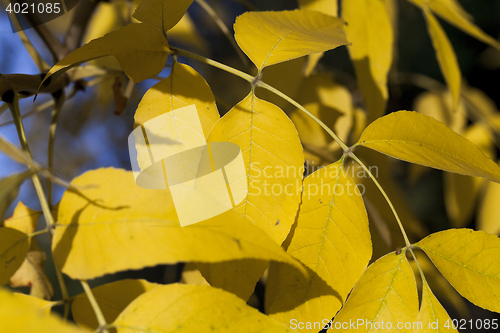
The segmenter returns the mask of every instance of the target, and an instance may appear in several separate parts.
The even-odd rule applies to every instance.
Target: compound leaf
[[[237,18],[234,27],[236,40],[239,46],[256,66],[260,72],[264,67],[314,53],[326,51],[348,43],[343,28],[344,22],[340,19],[316,11],[300,10],[293,11],[267,12],[246,12]]]
[[[393,157],[409,162],[423,165],[447,171],[465,175],[483,177],[493,181],[500,182],[500,168],[481,151],[478,147],[437,120],[415,112],[399,111],[380,118],[375,121],[366,128],[355,146],[364,146]]]
[[[416,245],[426,252],[434,264],[455,289],[472,303],[491,311],[500,312],[500,306],[497,300],[500,296],[500,264],[498,260],[500,253],[500,239],[495,235],[490,235],[483,231],[476,231],[469,229],[451,229],[432,234],[421,240]]]
[[[171,284],[156,288],[140,296],[129,305],[118,317],[112,325],[116,327],[119,333],[143,331],[165,332],[206,332],[210,331],[225,332],[234,332],[243,330],[247,332],[294,332],[288,325],[280,323],[270,318],[245,304],[245,302],[234,295],[225,291],[207,286]]]
[[[180,227],[169,190],[153,190],[141,188],[135,184],[133,174],[124,170],[110,168],[90,171],[76,178],[71,184],[82,186],[82,190],[78,193],[67,191],[59,203],[58,216],[52,247],[55,264],[65,273],[73,278],[90,279],[106,274],[128,269],[136,269],[163,263],[170,264],[182,261],[213,262],[251,258],[267,261],[274,260],[287,262],[304,271],[301,265],[288,255],[264,233],[238,214],[230,211],[208,220],[185,227]]]

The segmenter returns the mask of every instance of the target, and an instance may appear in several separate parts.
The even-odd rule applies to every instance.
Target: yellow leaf
[[[347,39],[353,44],[348,47],[351,58],[353,62],[357,78],[358,85],[365,101],[368,112],[369,122],[385,114],[386,104],[388,98],[387,79],[387,75],[392,63],[393,43],[393,33],[391,23],[385,1],[383,0],[352,0],[343,2],[342,17],[347,23],[346,30]]]
[[[72,278],[89,279],[106,274],[128,269],[134,269],[161,264],[175,263],[181,261],[214,262],[250,258],[262,260],[276,260],[289,263],[303,271],[303,267],[289,256],[265,234],[245,219],[230,211],[208,220],[185,227],[180,227],[169,190],[142,189],[135,184],[132,172],[110,168],[90,171],[73,180],[72,184],[84,187],[78,194],[68,190],[63,196],[58,211],[58,217],[52,247],[55,264]]]
[[[73,325],[65,323],[58,317],[53,315],[47,315],[46,311],[41,311],[40,306],[32,301],[18,295],[2,290],[0,290],[0,321],[2,324],[2,331],[15,333],[20,332],[53,333],[89,333],[92,331],[82,330]]]
[[[0,286],[8,283],[10,278],[22,264],[29,249],[30,245],[29,237],[25,234],[17,230],[5,227],[0,227],[0,267],[2,268],[0,271]]]
[[[310,76],[323,56],[325,54],[322,52],[320,53],[316,53],[308,55],[308,57],[306,67],[304,71],[304,74],[306,77]]]
[[[456,174],[446,173],[444,176],[444,195],[446,211],[454,227],[461,228],[466,226],[470,221],[475,210],[477,198],[483,186],[487,181],[486,179],[474,177],[468,177]],[[488,129],[483,125],[475,123],[468,128],[464,135],[468,139],[482,150],[484,154],[490,158],[494,157],[494,147],[490,137],[491,135]],[[488,220],[495,220],[492,216],[488,216]]]
[[[18,194],[19,188],[24,181],[31,174],[28,172],[23,172],[25,173],[16,174],[6,177],[0,180],[0,221],[3,220],[5,213],[12,202],[14,201]]]
[[[302,190],[303,160],[302,148],[294,125],[282,110],[275,106],[250,94],[239,103],[215,124],[207,139],[208,142],[231,142],[237,144],[241,149],[245,163],[247,174],[249,192],[247,198],[233,210],[248,218],[267,233],[276,243],[281,244],[288,234],[296,216]]]
[[[129,78],[135,82],[139,82],[156,75],[163,69],[169,55],[169,49],[167,40],[159,30],[148,24],[130,24],[120,29],[112,32],[100,38],[95,39],[72,52],[56,64],[50,69],[42,83],[50,76],[54,74],[61,74],[66,70],[87,61],[106,56],[114,56],[118,61]]]
[[[426,19],[429,33],[431,37],[432,43],[435,50],[438,62],[444,77],[453,97],[453,110],[457,109],[460,96],[461,76],[459,65],[454,51],[452,45],[438,21],[430,11],[431,10],[424,9],[424,15]]]
[[[215,103],[215,99],[209,86],[202,76],[196,72],[193,68],[187,65],[176,62],[174,63],[169,77],[157,83],[145,93],[135,113],[135,126],[142,125],[147,121],[160,115],[173,110],[193,104],[195,104],[197,109],[201,124],[205,137],[207,137],[213,125],[220,117]]]
[[[11,296],[20,300],[25,303],[30,304],[30,307],[32,307],[38,310],[42,313],[47,316],[49,316],[51,312],[51,308],[57,304],[57,302],[54,302],[41,299],[37,297],[35,297],[20,293],[12,293]]]
[[[133,16],[140,21],[151,24],[165,33],[177,24],[181,19],[193,1],[194,0],[143,0],[137,8]]]
[[[495,235],[488,234],[483,231],[474,231],[470,229],[451,229],[429,235],[414,245],[423,249],[441,273],[460,294],[474,304],[491,311],[500,312],[500,306],[498,302],[500,295],[500,264],[498,260],[500,253],[500,239]]]
[[[238,332],[242,331],[251,332],[295,332],[287,325],[277,322],[245,304],[245,302],[230,293],[212,287],[177,284],[171,284],[156,288],[140,296],[135,300],[123,311],[112,325],[116,327],[119,333],[143,331],[166,332],[206,332],[210,331],[225,332]]]
[[[297,214],[302,189],[303,159],[302,148],[295,128],[293,124],[283,111],[274,105],[259,99],[252,94],[248,96],[231,110],[215,124],[206,141],[211,142],[231,142],[239,145],[243,154],[248,180],[248,197],[233,210],[246,217],[263,230],[278,244],[282,243],[288,234]],[[212,265],[200,269],[210,284],[215,286],[223,287],[244,299],[250,296],[259,278],[267,266],[266,262],[249,261],[247,265],[240,263],[224,263]]]
[[[459,134],[463,134],[467,121],[466,112],[463,103],[459,103],[457,109],[453,110],[451,93],[439,91],[441,92],[425,92],[421,94],[416,98],[413,106],[414,110],[425,115],[433,118],[441,122]]]
[[[372,251],[367,215],[360,192],[353,180],[342,166],[342,160],[314,172],[305,178],[303,186],[302,202],[296,228],[287,252],[300,261],[315,272],[333,288],[339,292],[343,302],[350,291],[365,269],[371,257]]]
[[[9,218],[4,221],[4,226],[14,229],[26,234],[29,234],[35,231],[39,218],[42,213],[38,211],[32,210],[25,205],[21,202],[19,202],[14,211],[13,215]]]
[[[427,7],[451,24],[462,30],[472,36],[500,50],[500,43],[493,38],[484,33],[479,27],[472,23],[470,15],[462,8],[458,1],[454,0],[408,0],[423,9]]]
[[[268,279],[266,287],[265,304],[266,313],[271,317],[283,323],[292,328],[296,328],[303,332],[317,332],[321,330],[342,306],[342,300],[339,294],[314,272],[308,269],[309,277],[305,277],[297,271],[280,264],[272,262],[270,266]],[[305,323],[311,323],[308,328]],[[326,319],[326,323],[322,321]]]
[[[159,284],[149,282],[145,280],[140,280],[126,279],[103,285],[92,289],[93,294],[105,318],[107,323],[113,322],[124,309],[135,299],[144,293],[160,286]],[[85,293],[75,297],[72,303],[72,314],[75,321],[80,327],[96,330],[99,325],[96,318],[95,313]]]
[[[468,140],[434,119],[415,112],[399,111],[380,118],[368,126],[355,146],[364,146],[398,159],[464,175],[483,177],[500,183],[500,169],[494,162],[487,158],[481,150]]]
[[[237,18],[234,27],[236,40],[239,46],[257,67],[260,73],[264,67],[314,53],[326,51],[348,43],[345,37],[343,26],[343,21],[337,18],[314,11],[301,10],[293,11],[267,12],[246,12]]]
[[[427,283],[424,279],[423,283],[422,298],[422,303],[419,312],[417,322],[421,323],[422,327],[413,329],[413,332],[425,333],[430,332],[458,332],[453,326],[452,321],[446,311],[432,292]],[[448,328],[444,326],[448,324]]]
[[[418,313],[418,298],[414,275],[404,252],[398,255],[393,252],[388,254],[369,266],[354,288],[349,298],[335,318],[333,325],[344,325],[340,331],[351,331],[349,326],[351,322],[362,324],[355,327],[357,332],[378,332],[386,330],[390,326],[393,332],[407,332],[409,328],[402,327],[397,325],[413,324]]]

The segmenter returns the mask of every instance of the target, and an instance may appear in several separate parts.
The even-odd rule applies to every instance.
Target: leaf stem
[[[369,169],[351,150],[346,154],[353,159],[363,168],[365,172],[367,172],[369,176],[375,184],[383,196],[390,207],[396,219],[403,236],[407,248],[409,249],[411,248],[411,244],[406,233],[401,221],[391,201],[386,193],[380,184],[377,180],[373,175]]]
[[[51,123],[49,129],[48,152],[48,169],[53,171],[53,158],[54,152],[55,138],[57,127],[62,106],[65,100],[64,90],[60,90],[60,91],[53,94],[53,97],[55,102],[54,107],[52,111],[51,118]],[[52,182],[50,178],[47,178],[47,193],[48,203],[51,208],[52,206]]]
[[[93,294],[91,289],[86,280],[80,280],[80,281],[87,296],[96,316],[99,326],[98,330],[103,333],[107,333],[108,332],[106,328],[108,326],[105,319],[103,314]]]
[[[191,58],[220,69],[239,77],[251,83],[254,81],[254,77],[250,75],[229,66],[223,64],[211,59],[205,57],[176,47],[170,46],[170,49],[175,53],[179,55]]]
[[[29,234],[28,235],[29,238],[33,238],[40,235],[45,234],[50,232],[50,229],[46,228],[42,229],[44,230],[38,230],[40,231],[33,232]]]

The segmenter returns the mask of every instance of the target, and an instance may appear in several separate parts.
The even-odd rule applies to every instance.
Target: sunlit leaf
[[[398,323],[413,323],[418,313],[418,298],[414,275],[404,252],[398,255],[393,252],[388,254],[369,266],[354,288],[342,309],[336,316],[333,324],[360,320],[364,323],[357,328],[357,332],[380,332],[380,325],[383,321],[386,327],[391,324],[392,332],[408,332],[403,328],[397,328]],[[336,331],[350,331],[349,327]],[[368,324],[379,324],[379,329]]]
[[[363,133],[356,146],[364,146],[375,150],[398,159],[464,175],[483,177],[500,183],[500,169],[492,160],[488,159],[480,149],[468,140],[434,119],[415,112],[399,111],[380,118],[368,126]]]
[[[357,81],[369,113],[369,120],[370,122],[384,114],[388,97],[387,80],[387,75],[392,63],[393,41],[393,33],[391,24],[386,5],[384,0],[350,0],[342,3],[342,18],[347,22],[346,31],[347,40],[352,43],[348,48],[356,73]]]
[[[137,19],[142,22],[151,24],[165,33],[177,24],[181,19],[193,1],[194,0],[143,0],[138,7],[133,15]]]
[[[235,38],[239,46],[257,67],[260,72],[264,67],[310,54],[329,50],[348,43],[345,37],[343,26],[343,21],[337,18],[314,11],[301,10],[293,11],[267,12],[246,12],[237,18],[234,26],[235,32]]]
[[[196,285],[209,285],[209,284],[198,269],[196,264],[192,263],[186,263],[183,270],[181,278],[180,283]]]
[[[3,226],[15,229],[26,234],[34,232],[37,226],[38,220],[42,213],[38,211],[33,210],[27,207],[24,203],[20,201],[14,210],[13,215],[5,220]]]
[[[276,260],[290,263],[303,271],[302,267],[288,255],[265,234],[245,219],[230,211],[208,220],[185,227],[180,227],[169,191],[144,189],[136,185],[132,173],[122,170],[109,168],[90,171],[76,178],[71,184],[78,185],[89,185],[78,194],[69,190],[64,194],[59,206],[57,222],[52,247],[55,264],[72,278],[89,279],[109,273],[130,269],[134,269],[161,264],[192,261],[205,262],[216,262],[248,258],[263,260]]]
[[[434,295],[426,281],[423,281],[422,298],[422,302],[416,322],[420,322],[422,326],[413,330],[415,332],[427,333],[428,332],[459,332],[452,327],[454,326],[451,319],[442,305]],[[445,327],[446,323],[449,326]]]
[[[302,201],[296,228],[287,252],[300,261],[315,272],[333,288],[338,291],[343,301],[365,269],[371,257],[372,251],[370,235],[368,228],[368,220],[362,197],[356,184],[342,166],[342,162],[340,161],[314,172],[304,179]]]
[[[238,104],[216,123],[209,135],[207,142],[231,142],[239,145],[242,152],[245,164],[248,183],[248,197],[233,210],[246,217],[263,230],[278,244],[282,243],[288,234],[293,223],[298,209],[302,185],[303,161],[302,149],[297,132],[293,124],[283,111],[274,105],[259,99],[250,93],[245,99]],[[246,265],[239,263],[222,263],[210,268],[210,276],[207,269],[201,269],[208,282],[219,287],[229,287],[241,297],[246,298],[250,295],[267,264],[260,262]],[[235,278],[234,274],[238,274],[239,278]],[[217,281],[210,281],[213,277]]]
[[[26,304],[30,304],[30,308],[34,308],[38,310],[42,313],[47,316],[51,314],[51,308],[56,305],[56,302],[44,300],[37,297],[35,297],[28,295],[20,293],[13,293],[10,295],[14,298],[15,298],[19,299]]]
[[[73,325],[65,323],[59,318],[53,315],[48,315],[46,310],[42,309],[39,304],[18,295],[0,289],[0,321],[2,324],[2,331],[15,333],[20,332],[53,333],[90,333],[91,331],[80,329]]]
[[[205,137],[207,136],[214,123],[220,118],[211,89],[201,75],[196,72],[193,68],[187,65],[176,62],[174,63],[169,77],[157,83],[145,93],[135,113],[135,119],[136,125],[140,125],[155,117],[165,113],[188,105],[195,104],[196,106]]]
[[[427,26],[436,54],[440,68],[453,97],[453,109],[457,108],[460,96],[461,78],[461,74],[457,58],[452,46],[446,34],[436,18],[431,12],[430,10],[424,10],[424,15],[427,22]]]
[[[500,198],[500,184],[489,182],[486,186],[483,198],[479,205],[477,218],[478,228],[487,232],[491,234],[500,234],[500,204],[499,206]]]
[[[30,245],[30,241],[27,235],[17,230],[5,227],[0,227],[0,267],[2,268],[0,271],[0,286],[8,283],[10,278],[22,264],[29,249]]]
[[[92,292],[102,312],[107,323],[113,322],[124,309],[135,299],[142,294],[160,286],[159,284],[149,282],[145,280],[140,280],[126,279],[103,285],[92,289]],[[96,318],[95,313],[90,303],[86,294],[80,294],[75,297],[72,303],[71,308],[73,317],[76,323],[82,328],[97,329],[99,325]]]
[[[428,6],[431,10],[450,23],[472,36],[500,50],[500,43],[493,38],[484,33],[481,29],[474,24],[471,17],[461,6],[457,0],[434,0],[430,1],[426,0],[408,0],[411,2],[422,8],[426,8]]]
[[[413,108],[416,111],[425,115],[433,118],[441,122],[459,134],[463,134],[467,120],[466,110],[463,103],[459,103],[457,108],[453,110],[453,100],[451,94],[446,91],[441,91],[437,92],[425,92],[419,95],[415,100]]]
[[[166,63],[169,55],[169,49],[167,40],[161,32],[153,26],[148,24],[130,24],[120,29],[112,32],[100,38],[95,39],[72,52],[52,67],[42,83],[54,74],[59,75],[68,69],[87,61],[106,56],[114,56],[118,61],[129,78],[135,82],[139,82],[156,75],[162,70]]]
[[[500,264],[498,260],[500,253],[500,239],[495,235],[488,234],[483,231],[475,231],[468,229],[451,229],[429,235],[415,245],[423,249],[443,275],[460,294],[471,302],[483,308],[493,311],[500,312],[500,306],[497,300],[500,296]]]
[[[117,329],[118,333],[144,331],[165,332],[206,332],[210,331],[225,332],[235,332],[243,330],[247,332],[294,332],[288,325],[277,322],[245,304],[245,302],[230,293],[212,287],[177,284],[172,284],[156,288],[140,296],[129,305],[118,317],[113,324]]]

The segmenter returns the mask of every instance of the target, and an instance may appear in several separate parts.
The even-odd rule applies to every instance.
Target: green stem
[[[55,103],[51,116],[51,123],[49,129],[48,152],[48,168],[51,172],[53,169],[53,161],[55,138],[56,132],[60,114],[62,106],[65,100],[64,90],[61,90],[60,94],[53,94],[53,96]],[[52,206],[52,181],[47,177],[47,191],[48,203],[51,208]]]
[[[107,324],[104,316],[95,298],[91,289],[86,280],[80,280],[81,283],[90,303],[93,309],[97,319],[99,326],[98,330],[102,333],[106,333],[108,332],[106,328]]]
[[[225,71],[241,78],[251,83],[254,81],[254,77],[250,75],[238,70],[208,58],[199,55],[182,49],[176,47],[170,46],[170,49],[175,53],[182,56],[188,57],[217,68],[221,69]]]
[[[47,224],[47,228],[52,236],[54,230],[55,222],[51,212],[50,207],[44,193],[40,180],[36,171],[29,165],[29,169],[34,172],[32,176],[32,180],[45,218]],[[32,156],[28,145],[19,107],[19,100],[17,94],[13,90],[13,100],[11,103],[7,103],[11,111],[15,123],[22,149],[32,160]],[[64,301],[68,301],[69,296],[62,274],[56,266],[56,273]],[[69,303],[65,303],[64,319],[69,315]]]
[[[384,197],[391,209],[396,219],[405,241],[406,246],[409,250],[411,248],[411,244],[408,238],[404,228],[398,214],[397,213],[391,201],[386,193],[375,177],[373,175],[370,170],[366,166],[352,151],[349,151],[346,155],[352,158],[363,168],[365,172],[367,172],[369,176],[375,184],[381,193]]]

